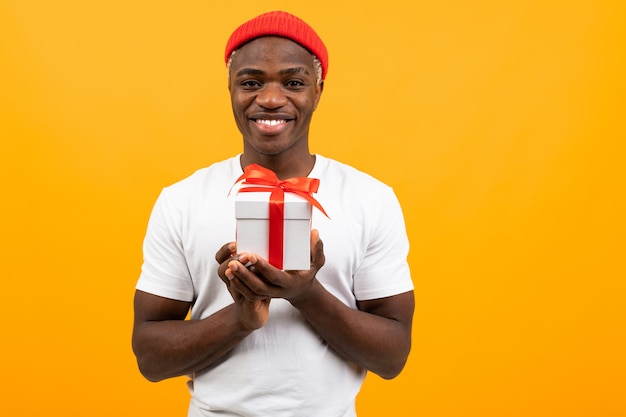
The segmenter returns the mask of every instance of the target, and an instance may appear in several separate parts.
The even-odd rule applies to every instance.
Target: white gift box
[[[236,197],[235,204],[237,252],[244,252],[256,254],[269,261],[269,222],[270,192],[239,192]],[[283,270],[310,270],[310,241],[312,206],[307,200],[293,193],[285,192],[284,197]]]

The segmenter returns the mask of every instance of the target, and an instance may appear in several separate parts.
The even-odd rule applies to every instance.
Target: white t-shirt
[[[189,386],[192,393],[189,416],[307,416],[344,417],[355,416],[354,403],[366,371],[338,356],[287,301],[275,298],[271,303],[269,319],[265,326],[249,335],[220,362],[192,376]],[[391,188],[370,176],[341,163],[316,154],[316,163],[308,177],[320,179],[319,191],[314,195],[330,218],[313,209],[312,227],[319,230],[326,261],[316,277],[326,289],[348,306],[356,309],[356,300],[377,299],[413,290],[407,259],[409,247],[401,208]],[[215,254],[223,244],[235,240],[235,193],[230,189],[241,174],[240,155],[199,170],[186,179],[163,189],[152,211],[144,243],[144,263],[136,288],[142,291],[177,300],[192,302],[191,320],[202,319],[231,304],[233,300],[218,275]]]

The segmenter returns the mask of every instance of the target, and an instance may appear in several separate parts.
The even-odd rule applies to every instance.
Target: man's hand
[[[267,302],[268,308],[270,298],[282,298],[291,302],[305,296],[312,286],[318,270],[324,265],[325,259],[322,242],[319,238],[318,230],[311,230],[311,266],[309,270],[297,271],[285,271],[275,268],[266,260],[254,254],[242,253],[235,255],[233,247],[223,247],[218,253],[223,261],[219,270],[219,274],[223,279],[236,302],[248,307],[243,301],[255,303],[262,301]]]
[[[240,291],[237,279],[234,271],[241,270],[246,270],[244,264],[248,263],[247,254],[242,254],[236,255],[236,244],[232,242],[223,246],[216,254],[216,260],[220,265],[218,269],[218,274],[226,286],[234,301],[239,320],[244,328],[250,330],[255,330],[261,328],[267,321],[269,313],[269,306],[271,298],[248,292],[245,294]]]

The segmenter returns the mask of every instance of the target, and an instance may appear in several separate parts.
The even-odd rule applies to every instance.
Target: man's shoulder
[[[198,187],[203,188],[216,186],[220,188],[226,187],[230,187],[238,174],[234,167],[236,167],[236,160],[237,156],[235,156],[198,169],[188,176],[163,188],[170,193],[181,193],[192,192],[198,189]]]
[[[354,187],[363,188],[373,187],[376,188],[390,188],[387,184],[370,174],[352,165],[330,158],[318,155],[324,168],[321,171],[321,176],[328,180],[335,183],[340,182]]]

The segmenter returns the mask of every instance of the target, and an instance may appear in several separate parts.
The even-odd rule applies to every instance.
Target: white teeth
[[[286,121],[284,120],[262,120],[258,119],[257,121],[256,119],[256,123],[272,126],[277,126],[275,125],[286,123]]]

